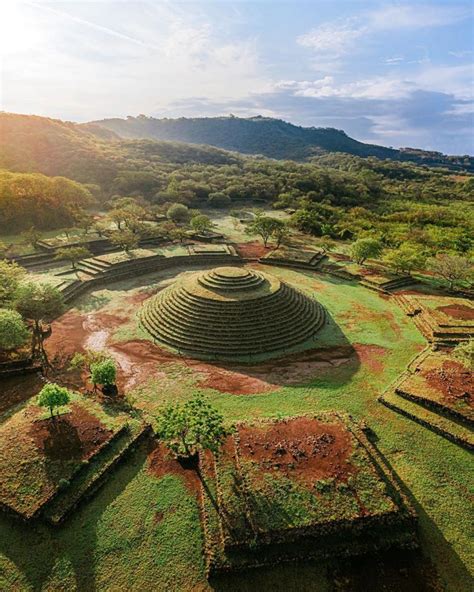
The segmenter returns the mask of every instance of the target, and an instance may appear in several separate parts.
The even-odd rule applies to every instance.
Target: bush
[[[231,205],[231,198],[226,194],[222,192],[215,192],[208,195],[208,202],[209,206],[217,208],[225,208]]]
[[[14,310],[4,309],[0,309],[0,350],[13,350],[18,348],[25,344],[29,338],[29,332],[20,314]]]
[[[166,215],[166,217],[176,223],[187,223],[190,217],[190,213],[188,207],[183,204],[175,203],[168,208]]]

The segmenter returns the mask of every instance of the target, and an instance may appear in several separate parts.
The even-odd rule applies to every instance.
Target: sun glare
[[[0,3],[0,51],[2,56],[6,56],[27,50],[33,46],[37,36],[37,32],[34,27],[31,16],[26,5],[22,3],[12,2]]]

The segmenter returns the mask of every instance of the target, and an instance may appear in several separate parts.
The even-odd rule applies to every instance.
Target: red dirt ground
[[[159,479],[169,474],[173,474],[183,478],[186,485],[191,492],[198,495],[200,490],[200,480],[197,471],[192,468],[185,468],[176,460],[162,443],[153,442],[148,457],[148,472]]]
[[[71,412],[58,417],[45,419],[33,422],[29,434],[39,449],[49,458],[53,460],[83,460],[89,458],[97,448],[112,437],[113,432],[105,427],[97,418],[82,407],[72,403]]]
[[[238,430],[240,441],[240,454],[242,458],[258,462],[262,470],[283,472],[287,476],[294,478],[308,485],[312,485],[315,481],[326,478],[346,479],[355,470],[347,460],[353,446],[351,436],[342,424],[334,423],[324,423],[313,418],[302,417],[295,419],[276,422],[267,426],[240,426]]]
[[[257,258],[261,258],[273,249],[269,247],[264,247],[263,244],[257,241],[251,241],[253,242],[241,243],[236,243],[235,247],[237,251],[241,257],[250,259]]]
[[[460,304],[458,305],[448,305],[440,307],[436,309],[448,316],[449,316],[457,320],[474,320],[474,308],[468,306],[466,305]]]
[[[359,357],[362,364],[367,365],[370,369],[372,371],[376,373],[382,372],[384,367],[384,358],[387,352],[385,348],[375,345],[370,345],[354,343],[353,346]]]
[[[445,360],[440,369],[436,368],[427,372],[424,376],[428,384],[445,398],[449,400],[453,400],[462,399],[471,406],[473,406],[474,384],[474,380],[471,373],[461,364],[452,360]]]

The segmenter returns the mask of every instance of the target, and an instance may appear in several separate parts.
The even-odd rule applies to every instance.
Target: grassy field
[[[419,516],[423,553],[431,558],[449,592],[470,590],[473,559],[470,542],[473,535],[469,518],[469,497],[472,493],[471,457],[466,451],[382,406],[375,398],[403,371],[412,357],[421,350],[425,342],[413,324],[394,303],[354,283],[307,273],[264,267],[268,271],[318,298],[340,330],[334,332],[329,325],[320,335],[321,347],[354,349],[345,361],[277,363],[248,367],[210,369],[211,364],[186,362],[163,351],[158,355],[136,324],[139,295],[150,294],[160,287],[160,276],[136,279],[87,295],[62,318],[64,334],[52,327],[58,337],[54,349],[68,349],[67,333],[73,334],[78,321],[96,332],[108,331],[104,343],[134,377],[144,363],[147,373],[130,387],[130,396],[151,420],[165,401],[189,398],[195,391],[204,391],[229,421],[260,417],[277,417],[331,410],[345,411],[358,419],[364,419],[377,435],[377,446],[399,477]],[[189,591],[213,590],[334,591],[330,565],[271,568],[250,578],[240,577],[209,585],[205,579],[198,502],[181,474],[156,475],[150,468],[149,451],[142,446],[120,466],[96,496],[78,509],[64,525],[54,529],[40,524],[31,528],[0,514],[0,590],[59,590],[146,590]],[[218,370],[220,377],[245,385],[252,381],[252,388],[245,394],[234,394],[235,389],[216,388],[207,378]],[[145,349],[148,357],[123,358],[131,345]]]

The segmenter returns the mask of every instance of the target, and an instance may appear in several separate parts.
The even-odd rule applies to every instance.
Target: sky
[[[144,114],[157,117],[233,115],[245,117],[257,115],[277,117],[302,126],[335,127],[362,141],[397,147],[409,146],[455,154],[474,154],[473,95],[473,2],[460,0],[394,2],[355,0],[273,0],[157,1],[32,1],[0,0],[0,110],[40,115],[80,122],[110,117]]]

